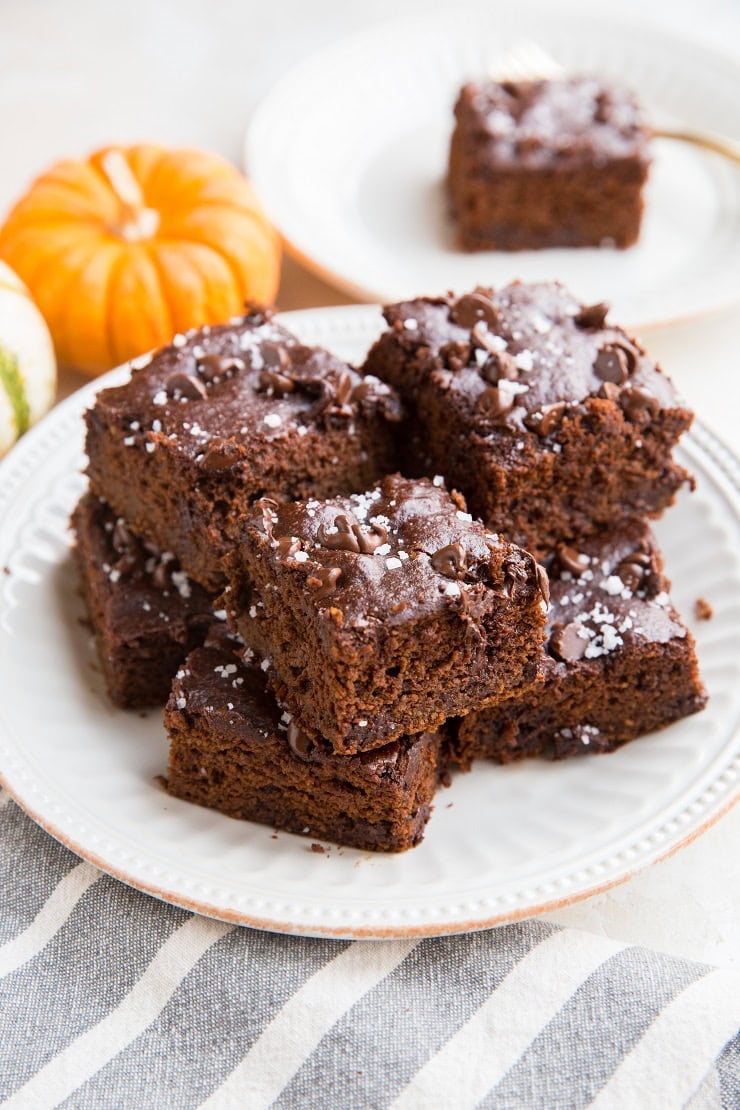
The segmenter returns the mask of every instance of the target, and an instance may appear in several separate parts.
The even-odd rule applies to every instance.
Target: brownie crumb
[[[314,841],[310,846],[311,852],[321,854],[325,854],[325,848],[320,844]]]
[[[706,621],[712,619],[714,613],[712,605],[705,598],[700,598],[695,601],[694,611],[696,619],[699,620]]]
[[[11,571],[9,567],[10,566],[5,565],[2,569],[4,575],[9,576],[11,575]]]

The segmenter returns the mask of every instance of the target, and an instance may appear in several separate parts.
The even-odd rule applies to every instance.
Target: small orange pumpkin
[[[231,164],[211,153],[142,144],[126,148],[110,147],[93,153],[88,160],[63,160],[39,177],[12,210],[0,232],[0,255],[28,285],[51,330],[59,360],[93,375],[169,341],[175,333],[194,326],[222,321],[240,312],[246,299],[272,303],[279,279],[280,250],[277,237],[259,207],[250,184]]]

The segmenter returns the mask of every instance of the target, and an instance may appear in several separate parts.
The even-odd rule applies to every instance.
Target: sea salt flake
[[[145,448],[148,453],[153,453],[156,449],[156,444],[151,442],[146,442]]]
[[[534,365],[532,352],[528,349],[524,349],[516,354],[514,358],[515,364],[517,368],[525,372],[531,371]]]
[[[394,557],[390,557],[386,559],[386,565],[388,570],[398,569],[402,567],[402,562],[400,558]]]
[[[259,667],[265,672],[268,670],[271,664],[271,659],[266,657],[267,658],[263,659]]]
[[[176,348],[181,348],[185,346],[187,341],[186,336],[182,334],[178,333],[174,337],[172,341],[172,345]]]
[[[192,593],[191,585],[187,574],[183,571],[173,571],[171,575],[172,581],[181,597],[184,599],[190,598]]]
[[[468,513],[461,510],[456,510],[456,517],[460,520],[468,522],[472,522],[473,518],[471,514]]]
[[[391,549],[390,544],[386,543],[378,546],[375,550],[375,554],[379,556],[385,556],[389,554]]]
[[[434,487],[440,487],[444,486],[444,477],[441,475],[435,475],[432,480]]]
[[[123,442],[125,446],[129,447],[135,444],[135,436],[130,436],[124,438]]]
[[[282,423],[282,417],[276,413],[269,413],[263,418],[263,422],[269,427],[275,429],[279,427]]]
[[[294,561],[300,563],[304,563],[308,561],[309,557],[305,551],[299,550],[292,557]]]
[[[176,705],[178,709],[182,710],[186,708],[187,702],[186,698],[183,696],[178,696],[176,700]]]
[[[160,406],[167,404],[167,393],[161,389],[155,393],[152,399],[153,404]]]
[[[151,430],[156,433],[162,432],[162,424],[159,419],[155,419],[152,423]]]

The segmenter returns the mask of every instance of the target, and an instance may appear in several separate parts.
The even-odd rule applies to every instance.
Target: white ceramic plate
[[[485,75],[513,45],[532,38],[568,70],[615,76],[630,81],[652,116],[740,137],[740,64],[706,48],[642,24],[584,14],[570,15],[558,5],[520,1],[511,5],[480,3],[456,6],[455,12],[385,24],[344,39],[301,64],[276,84],[251,119],[245,143],[245,165],[264,205],[292,251],[311,268],[358,299],[385,302],[425,292],[464,291],[478,283],[496,286],[518,277],[527,280],[560,278],[586,301],[607,300],[614,306],[613,318],[634,327],[696,315],[740,300],[740,168],[719,156],[673,141],[657,140],[640,243],[629,250],[559,250],[465,254],[455,250],[442,189],[456,92],[464,80]]]
[[[688,437],[680,455],[698,477],[697,492],[683,496],[658,527],[679,608],[691,620],[695,598],[703,596],[714,605],[714,620],[695,625],[703,674],[712,697],[707,711],[610,755],[556,764],[535,761],[505,768],[482,764],[440,794],[422,846],[400,856],[380,856],[334,847],[316,855],[306,840],[229,818],[168,797],[155,780],[166,767],[167,745],[160,714],[118,711],[107,701],[91,650],[69,550],[67,518],[82,489],[82,415],[97,388],[125,379],[124,368],[70,397],[20,442],[0,468],[0,565],[10,572],[0,574],[0,769],[3,783],[32,817],[80,855],[135,887],[212,916],[279,931],[340,936],[402,936],[462,931],[520,917],[575,900],[627,878],[635,870],[672,851],[706,827],[730,804],[740,771],[740,465],[701,428]],[[307,341],[327,345],[346,358],[360,359],[381,325],[377,308],[357,307],[286,313],[286,322]]]

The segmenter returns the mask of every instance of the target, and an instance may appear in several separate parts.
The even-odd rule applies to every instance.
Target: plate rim
[[[323,61],[330,61],[338,51],[359,45],[386,32],[398,32],[401,28],[425,25],[429,18],[417,12],[390,17],[352,31],[322,46],[300,59],[279,77],[250,112],[241,143],[240,164],[255,190],[259,201],[277,232],[286,251],[297,262],[324,282],[361,303],[386,303],[397,299],[347,276],[313,253],[304,236],[284,231],[281,211],[275,212],[268,189],[263,188],[260,172],[254,168],[261,162],[261,146],[255,142],[255,135],[262,126],[262,118],[270,112],[273,102],[305,73],[309,73]],[[729,48],[703,41],[695,43],[686,30],[674,30],[649,17],[643,19],[617,9],[596,13],[567,4],[562,13],[565,17],[608,30],[609,26],[661,39],[689,50],[707,65],[720,63],[740,81],[740,59]],[[681,311],[639,315],[625,322],[632,329],[661,328],[703,318],[729,309],[740,303],[740,280],[735,291],[694,308],[688,306]],[[552,10],[541,0],[520,0],[520,9],[530,13]],[[488,10],[482,0],[464,0],[463,7],[473,11]],[[450,17],[450,11],[435,11],[433,18],[439,21]]]
[[[250,911],[249,905],[225,907],[151,881],[113,859],[109,859],[58,825],[49,806],[47,812],[35,805],[33,789],[26,789],[22,773],[18,784],[11,772],[0,766],[0,784],[27,815],[64,846],[105,873],[142,892],[179,907],[215,919],[277,933],[345,939],[391,939],[446,935],[476,931],[545,913],[550,913],[620,885],[652,864],[675,854],[717,822],[740,799],[740,792],[732,785],[740,778],[734,768],[740,751],[740,729],[735,721],[724,760],[705,784],[662,820],[650,836],[661,833],[656,843],[633,863],[623,861],[612,874],[600,879],[593,876],[583,888],[482,914],[434,922],[430,906],[420,912],[428,921],[383,923],[339,920],[335,923],[297,918],[292,911],[280,917]],[[57,406],[20,441],[0,464],[0,516],[4,504],[14,497],[28,475],[36,450],[51,436],[51,451],[58,440],[55,430],[62,427],[74,411],[79,419],[94,393],[120,379],[129,369],[125,364],[86,384]],[[330,336],[365,329],[378,320],[378,306],[358,305],[319,309],[302,309],[279,315],[288,324],[301,318],[313,322],[316,330]],[[740,496],[740,460],[729,447],[697,421],[687,437],[721,474],[736,501]],[[679,828],[665,841],[662,830],[676,821],[711,790],[714,796],[703,803],[700,819],[681,833]],[[470,901],[485,901],[486,894],[478,889]],[[363,909],[347,907],[345,913],[363,915]],[[740,520],[740,508],[731,504],[736,520]],[[0,716],[1,734],[10,731]],[[717,786],[725,775],[729,783]],[[609,855],[605,845],[603,859]]]

